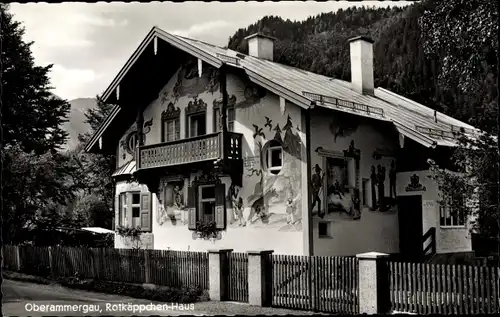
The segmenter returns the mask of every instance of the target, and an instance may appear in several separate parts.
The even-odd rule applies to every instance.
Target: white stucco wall
[[[306,173],[303,162],[305,151],[302,147],[302,155],[298,158],[285,151],[283,159],[284,163],[282,170],[278,175],[271,174],[262,167],[259,143],[263,146],[276,135],[276,124],[283,130],[280,134],[282,139],[305,140],[302,124],[301,108],[287,102],[285,107],[280,107],[280,98],[268,91],[262,98],[249,98],[249,91],[254,90],[248,81],[233,74],[228,74],[227,88],[229,97],[236,96],[234,132],[243,134],[242,150],[244,160],[243,185],[239,190],[239,196],[243,201],[243,218],[246,225],[240,227],[240,221],[235,218],[230,200],[226,202],[228,224],[220,239],[215,241],[194,239],[192,231],[188,230],[186,218],[183,211],[163,208],[159,201],[162,197],[162,188],[157,194],[153,194],[152,232],[155,249],[165,249],[203,251],[215,248],[230,248],[240,252],[262,249],[271,249],[280,254],[303,254],[304,245],[302,223],[303,204],[308,202],[303,198],[307,193],[307,186],[302,186],[301,173]],[[183,80],[179,94],[175,97],[174,90],[178,77],[176,73],[159,94],[159,98],[150,104],[144,111],[144,122],[153,118],[152,128],[146,135],[145,145],[153,144],[161,142],[161,114],[172,101],[181,111],[181,138],[185,137],[185,127],[184,110],[188,103],[196,98],[207,104],[207,133],[214,132],[213,107],[214,100],[220,100],[221,95],[218,90],[213,93],[207,90],[209,66],[203,64],[204,77]],[[248,218],[253,207],[259,199],[258,188],[265,192],[276,191],[265,204],[266,212],[270,214],[269,223],[249,223]],[[294,198],[295,213],[291,224],[287,223],[285,200],[290,196]],[[194,175],[184,180],[183,199],[187,202],[187,187]],[[223,177],[222,181],[226,186],[226,193],[231,185],[230,177]],[[254,137],[254,124],[262,133]],[[125,155],[126,159],[118,158],[121,165],[131,158]],[[117,238],[116,247],[123,247],[123,243]],[[123,190],[123,185],[117,185],[117,194]],[[167,210],[170,215],[176,214],[174,222],[167,215]],[[289,122],[288,131],[284,131],[284,127]],[[262,173],[262,184],[261,178],[258,173]],[[161,179],[165,175],[158,175]]]
[[[336,214],[327,215],[322,219],[316,215],[313,216],[313,231],[314,255],[327,256],[348,256],[371,251],[390,253],[399,252],[397,207],[384,212],[372,211],[366,207],[362,207],[360,220],[353,220],[348,215]],[[376,161],[371,154],[378,148],[390,154],[399,146],[396,137],[390,138],[392,131],[383,129],[378,120],[362,121],[355,117],[339,117],[338,112],[322,110],[311,113],[311,156],[313,169],[317,163],[325,172],[322,157],[315,151],[317,147],[321,147],[325,150],[339,152],[348,149],[350,143],[353,139],[356,147],[361,153],[359,175],[360,197],[363,197],[362,179],[370,179],[370,167],[380,165],[386,167],[385,193],[388,197],[389,189],[388,171],[393,157],[382,157]],[[360,122],[357,128],[346,135],[334,138],[335,128],[339,126],[339,122],[343,121],[347,118]],[[319,238],[318,225],[320,221],[330,222],[331,238]],[[323,206],[326,200],[323,194],[321,198]],[[371,198],[370,190],[367,194],[369,202]],[[330,127],[333,120],[335,123]]]
[[[398,193],[402,196],[409,195],[422,195],[422,205],[423,217],[422,226],[424,235],[431,227],[436,227],[436,253],[467,252],[472,250],[470,234],[468,227],[458,228],[440,228],[440,222],[439,207],[440,195],[435,181],[429,177],[431,175],[429,170],[421,171],[398,173],[397,178]],[[409,183],[410,177],[415,174],[418,175],[421,184],[426,187],[426,191],[408,192],[405,191],[405,186]]]

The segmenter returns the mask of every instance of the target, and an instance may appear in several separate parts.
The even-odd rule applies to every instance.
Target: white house
[[[229,248],[239,251],[270,249],[282,254],[311,255],[350,255],[370,251],[421,256],[425,254],[471,252],[469,232],[464,217],[453,216],[445,206],[441,206],[436,184],[429,177],[427,159],[445,156],[456,143],[454,133],[459,130],[472,133],[473,127],[382,88],[375,88],[373,76],[373,42],[367,37],[350,39],[352,82],[346,82],[273,62],[273,38],[258,34],[248,37],[249,55],[171,34],[154,27],[120,71],[102,96],[105,102],[117,105],[86,146],[86,151],[117,154],[115,217],[117,227],[140,227],[143,232],[140,237],[143,248],[201,251],[216,248]],[[116,248],[130,247],[130,239],[117,236]],[[199,232],[206,232],[212,223],[213,240],[200,238]],[[423,250],[434,241],[436,248]]]

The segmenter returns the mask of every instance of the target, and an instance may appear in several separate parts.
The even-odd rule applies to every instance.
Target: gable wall
[[[241,252],[257,249],[273,249],[275,253],[290,254],[303,254],[302,220],[302,199],[307,193],[307,186],[302,186],[301,173],[305,173],[304,166],[305,149],[302,144],[304,139],[301,109],[295,105],[287,103],[285,107],[280,107],[280,98],[269,92],[257,92],[257,87],[238,74],[227,74],[227,89],[230,97],[236,98],[234,132],[243,134],[242,150],[244,159],[243,187],[235,187],[239,192],[236,199],[242,198],[243,207],[241,220],[234,211],[232,202],[227,196],[227,229],[215,242],[193,239],[192,231],[187,229],[187,212],[181,208],[174,207],[165,196],[165,192],[171,193],[172,178],[160,174],[162,185],[158,193],[153,195],[153,232],[155,249],[194,250],[202,251],[212,248],[230,248]],[[184,109],[190,102],[202,100],[207,106],[207,132],[212,133],[214,124],[213,111],[213,102],[221,98],[216,77],[210,76],[214,70],[203,64],[203,78],[194,77],[187,80],[184,75],[193,71],[197,74],[196,67],[188,66],[178,71],[159,94],[158,98],[144,110],[144,122],[152,120],[151,128],[145,130],[145,145],[161,142],[161,114],[171,102],[181,110],[181,138],[185,137]],[[284,162],[282,170],[278,175],[273,175],[263,167],[261,157],[261,147],[265,148],[268,141],[275,138],[280,139],[287,145],[283,158]],[[196,175],[194,172],[189,179],[180,179],[176,184],[181,186],[184,203],[187,203],[187,188]],[[119,166],[133,158],[124,149],[120,144],[117,149]],[[261,206],[270,217],[263,222],[256,214],[249,220],[250,214]],[[229,197],[231,182],[229,177],[221,177]],[[292,198],[288,210],[291,216],[287,218],[287,206],[285,202],[288,197]],[[117,195],[124,188],[117,186]],[[136,128],[132,125],[129,132]],[[261,132],[254,136],[255,131]]]

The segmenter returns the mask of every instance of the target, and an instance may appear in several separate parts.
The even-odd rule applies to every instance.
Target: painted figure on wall
[[[287,224],[290,224],[294,222],[294,218],[296,211],[296,207],[294,199],[293,194],[290,190],[287,195],[286,206],[287,220]]]
[[[395,161],[393,160],[392,159],[389,173],[390,189],[390,196],[391,200],[396,198],[397,195],[396,190],[396,174]]]
[[[239,192],[239,188],[233,184],[231,184],[228,190],[227,200],[230,202],[232,209],[232,219],[230,220],[230,224],[234,224],[237,220],[239,222],[238,226],[244,226],[246,225],[246,221],[244,220],[243,213],[243,199],[240,197]]]
[[[318,164],[316,164],[314,168],[314,173],[311,178],[311,183],[313,199],[312,204],[312,212],[313,214],[317,213],[320,217],[324,216],[325,212],[321,207],[321,202],[320,193],[323,186],[323,184],[325,173],[321,174],[322,170]],[[315,212],[315,208],[317,203],[317,209]]]
[[[378,165],[377,168],[377,175],[378,191],[379,203],[378,201],[379,209],[381,211],[385,210],[385,173],[386,171],[384,166]]]

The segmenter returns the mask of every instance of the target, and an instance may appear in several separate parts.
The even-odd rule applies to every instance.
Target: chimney
[[[351,84],[355,91],[363,94],[374,95],[374,81],[373,58],[373,45],[374,41],[370,38],[365,36],[359,36],[354,38],[349,39],[350,47],[351,77]]]
[[[274,42],[276,39],[272,37],[265,35],[261,33],[255,33],[245,38],[248,42],[248,47],[249,55],[255,57],[268,60],[273,61]]]

